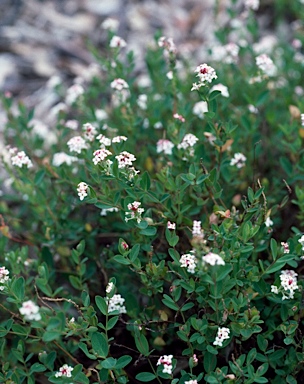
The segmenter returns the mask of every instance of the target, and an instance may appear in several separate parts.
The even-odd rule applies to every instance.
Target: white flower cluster
[[[110,146],[111,144],[111,139],[102,134],[101,134],[97,136],[97,140],[99,140],[100,145],[101,143],[101,148],[103,148],[107,146]]]
[[[140,208],[141,203],[136,201],[135,201],[132,203],[128,204],[128,206],[129,212],[126,212],[125,215],[126,216],[125,219],[126,222],[133,219],[136,219],[137,223],[140,223],[142,220],[142,213],[144,212],[144,208]],[[130,217],[127,217],[127,215],[130,215]]]
[[[124,79],[119,78],[115,78],[111,83],[111,88],[115,90],[120,92],[124,90],[125,89],[129,89],[129,87],[127,83]]]
[[[7,147],[12,165],[21,168],[23,167],[23,165],[27,167],[27,168],[31,168],[33,166],[32,162],[29,157],[28,157],[24,151],[19,151],[18,153],[18,149],[16,147],[12,148],[11,147]]]
[[[220,91],[222,96],[227,98],[229,97],[229,93],[228,89],[225,85],[221,84],[217,84],[215,85],[210,89],[210,93],[214,91]]]
[[[222,62],[229,64],[233,63],[237,63],[238,59],[239,49],[240,49],[238,45],[234,43],[229,43],[226,45],[211,46],[212,55],[212,59],[213,61]]]
[[[205,63],[198,66],[197,66],[194,72],[196,72],[199,79],[199,83],[193,83],[191,90],[191,91],[195,90],[199,90],[202,86],[204,86],[209,83],[210,83],[215,79],[217,79],[217,76],[215,70],[210,66]]]
[[[269,76],[274,76],[276,73],[276,67],[270,57],[266,54],[262,54],[256,57],[256,64],[262,72]]]
[[[240,169],[241,168],[245,166],[245,163],[247,159],[242,153],[235,153],[233,158],[231,159],[230,164],[232,166],[236,165],[235,166]]]
[[[159,365],[163,365],[163,373],[167,373],[171,375],[173,367],[172,362],[173,355],[163,355],[158,359],[157,366]]]
[[[67,91],[67,92],[65,100],[66,104],[71,105],[76,102],[76,101],[84,92],[84,91],[83,87],[79,84],[73,84]]]
[[[109,282],[106,288],[106,293],[110,293],[113,289],[114,287],[114,283],[113,282]]]
[[[84,132],[84,138],[91,142],[94,141],[95,137],[97,133],[97,129],[90,123],[85,123],[82,128]]]
[[[190,133],[185,135],[182,141],[177,147],[179,149],[186,149],[190,147],[193,147],[199,139],[194,135]]]
[[[147,109],[147,102],[148,98],[146,94],[140,94],[138,97],[137,101],[137,105],[138,105],[140,109],[145,110]]]
[[[190,253],[189,253],[181,256],[180,261],[179,259],[181,267],[186,268],[189,273],[195,273],[195,269],[197,264],[197,259],[195,255]]]
[[[228,328],[222,327],[221,329],[219,326],[216,338],[212,345],[215,345],[222,346],[224,340],[229,339],[229,335],[230,331]]]
[[[106,30],[115,31],[118,29],[119,25],[119,21],[116,19],[112,18],[108,17],[110,18],[107,18],[102,22],[101,27]]]
[[[123,141],[127,141],[127,137],[125,136],[116,136],[112,138],[112,143],[119,143]]]
[[[172,53],[176,53],[177,50],[173,40],[170,36],[170,38],[167,38],[163,36],[158,39],[158,46],[165,49],[169,52]]]
[[[198,384],[197,380],[191,380],[189,381],[185,381],[185,384]]]
[[[125,306],[123,305],[125,301],[125,299],[120,296],[122,295],[118,294],[116,294],[112,296],[114,297],[104,299],[107,301],[108,308],[108,312],[110,313],[114,311],[119,311],[119,313],[127,313]]]
[[[277,286],[273,285],[271,287],[271,292],[278,294],[280,290],[281,292],[282,290],[282,300],[289,299],[293,299],[294,297],[294,292],[300,288],[297,284],[297,278],[298,274],[295,271],[291,270],[283,270],[280,275],[281,285],[282,289],[279,289]]]
[[[281,245],[283,249],[284,254],[289,254],[290,252],[289,248],[289,244],[286,242],[281,242]]]
[[[80,182],[77,189],[78,195],[81,201],[88,195],[87,193],[88,189],[88,185],[84,182]]]
[[[167,223],[167,229],[171,230],[175,230],[176,228],[176,223],[173,222],[172,224],[169,220]]]
[[[126,47],[127,44],[125,40],[118,36],[114,35],[110,41],[109,46],[112,48],[122,48]]]
[[[301,114],[301,125],[304,126],[304,114]]]
[[[202,231],[201,230],[201,221],[194,220],[193,223],[192,236],[200,236]]]
[[[55,376],[56,378],[64,376],[68,377],[72,377],[72,372],[74,368],[70,366],[69,366],[66,364],[63,365],[63,366],[59,368],[59,371],[55,373]]]
[[[123,151],[123,152],[116,156],[115,157],[118,161],[118,168],[125,168],[128,166],[132,166],[132,164],[136,159],[134,155],[126,151]]]
[[[96,165],[104,161],[107,157],[108,156],[113,154],[108,150],[104,148],[101,148],[95,151],[94,150],[93,156],[94,156],[92,160],[94,164],[95,165]]]
[[[69,148],[70,152],[75,152],[79,154],[80,154],[83,149],[87,149],[87,145],[84,139],[80,136],[75,136],[68,141],[67,144]]]
[[[202,101],[195,103],[195,105],[193,107],[193,111],[192,109],[193,114],[197,116],[201,119],[203,119],[206,112],[208,112],[208,105],[206,101]]]
[[[78,158],[73,156],[71,156],[63,152],[58,152],[53,155],[53,159],[52,162],[53,166],[58,167],[62,165],[62,164],[66,164],[69,166],[74,162],[78,161]]]
[[[107,216],[107,213],[110,212],[117,212],[119,211],[118,208],[114,207],[109,207],[111,208],[105,208],[101,209],[100,216]]]
[[[33,301],[29,300],[30,301],[23,302],[21,308],[19,308],[19,312],[24,316],[24,319],[29,321],[34,320],[39,321],[41,318],[41,316],[39,312],[39,306],[36,305]]]
[[[213,266],[218,265],[225,265],[225,261],[222,258],[222,257],[214,253],[210,252],[209,253],[202,257],[202,261],[205,263],[209,264]]]
[[[9,271],[4,267],[0,267],[0,290],[1,292],[4,288],[5,287],[1,284],[5,284],[9,279]]]
[[[170,155],[172,154],[172,149],[174,148],[174,144],[169,140],[165,139],[159,139],[157,143],[157,150],[156,148],[157,153],[165,152],[163,153]]]
[[[273,226],[273,222],[270,218],[269,215],[266,219],[265,224],[265,226],[269,228],[269,227]]]
[[[250,9],[255,11],[258,10],[260,4],[259,0],[245,0],[245,3],[244,4],[246,9],[248,10]]]

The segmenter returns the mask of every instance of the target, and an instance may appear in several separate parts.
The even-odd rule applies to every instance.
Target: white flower
[[[73,84],[67,91],[66,98],[65,100],[66,104],[71,105],[84,93],[84,89],[83,88],[80,84]]]
[[[110,42],[109,46],[112,48],[122,48],[126,47],[127,44],[125,40],[120,37],[115,35],[116,36],[113,36]]]
[[[262,72],[269,76],[274,76],[276,73],[276,67],[270,57],[266,54],[262,54],[256,57],[256,64]]]
[[[210,93],[214,91],[220,91],[222,96],[227,98],[229,97],[229,93],[228,89],[225,85],[221,84],[217,84],[215,85],[210,89]]]
[[[78,161],[78,158],[73,156],[71,156],[63,152],[58,152],[60,153],[55,153],[53,156],[53,158],[52,162],[53,166],[58,167],[62,165],[62,164],[66,164],[70,166],[72,163]]]
[[[258,114],[259,111],[258,110],[254,105],[250,104],[248,105],[248,109],[251,113],[256,114]]]
[[[194,220],[193,223],[192,236],[201,236],[202,232],[201,227],[201,221]]]
[[[290,253],[289,246],[287,242],[281,242],[281,247],[282,245],[284,254],[288,254]]]
[[[166,77],[170,80],[174,79],[173,78],[173,73],[174,72],[171,71],[167,72]]]
[[[273,221],[271,220],[269,216],[266,218],[265,225],[267,227],[271,227],[273,225]]]
[[[122,91],[124,89],[129,89],[129,87],[126,81],[120,78],[115,78],[111,83],[111,88],[117,91]]]
[[[215,345],[222,346],[224,340],[229,339],[229,335],[230,331],[228,328],[222,327],[221,329],[219,326],[216,338],[212,345]]]
[[[231,159],[230,164],[232,166],[236,165],[237,168],[241,168],[245,166],[245,163],[247,159],[242,153],[235,153],[233,158]]]
[[[109,207],[111,208],[105,208],[101,209],[100,215],[103,216],[107,216],[107,213],[110,212],[117,212],[119,211],[118,208],[114,207]]]
[[[127,137],[125,136],[116,136],[112,138],[112,143],[119,143],[123,141],[127,141]]]
[[[195,256],[195,255],[188,253],[190,254],[186,254],[182,255],[179,261],[180,261],[181,267],[186,268],[189,273],[195,273],[195,268],[197,263],[197,259]]]
[[[271,292],[275,293],[273,294],[278,294],[279,293],[278,288],[277,286],[273,285],[271,285]]]
[[[125,220],[126,222],[133,219],[136,219],[137,223],[139,223],[142,221],[142,217],[141,216],[144,211],[144,208],[139,208],[141,204],[141,202],[134,201],[133,203],[128,204],[128,206],[129,212],[126,212],[125,215],[126,215]],[[128,214],[131,217],[127,217]]]
[[[133,163],[136,159],[134,155],[126,151],[123,151],[123,152],[116,156],[115,157],[118,161],[118,168],[124,168],[127,166],[132,166],[132,161]]]
[[[4,267],[0,267],[0,284],[5,284],[9,279],[9,271]],[[2,285],[0,285],[0,291],[4,290],[4,286]]]
[[[98,165],[97,164],[104,161],[107,157],[108,156],[113,154],[108,150],[104,148],[97,149],[99,150],[94,151],[93,156],[94,156],[92,162],[93,160],[94,165]]]
[[[157,365],[163,365],[163,373],[167,373],[171,375],[172,373],[173,366],[172,365],[172,361],[173,355],[162,355],[158,360]]]
[[[108,312],[119,311],[119,313],[125,313],[127,312],[125,306],[123,305],[125,301],[125,299],[120,296],[122,295],[118,294],[114,294],[112,298],[105,298],[106,302],[108,305]]]
[[[33,166],[32,162],[28,156],[26,155],[24,151],[21,151],[16,153],[16,155],[11,157],[11,161],[12,165],[22,168],[24,164],[27,168],[31,168]]]
[[[85,123],[82,128],[84,132],[84,136],[87,140],[91,142],[94,141],[95,137],[97,133],[97,129],[90,123]]]
[[[189,381],[185,381],[185,384],[198,384],[197,380],[191,380]]]
[[[110,293],[113,289],[114,287],[114,283],[113,282],[109,282],[106,288],[106,293]]]
[[[297,284],[297,278],[298,274],[292,270],[283,270],[280,275],[281,285],[284,290],[282,300],[289,299],[293,299],[294,297],[294,291],[300,288]]]
[[[246,9],[248,10],[250,9],[255,11],[258,10],[259,6],[260,5],[259,0],[245,0],[245,3],[244,4]]]
[[[98,121],[100,121],[104,120],[108,118],[108,115],[106,111],[102,109],[99,109],[95,110],[95,116]]]
[[[156,129],[162,129],[163,128],[163,124],[159,121],[155,123],[153,127]]]
[[[146,94],[143,94],[139,95],[137,100],[137,104],[142,110],[146,110],[147,108],[147,100],[148,98]]]
[[[176,223],[171,223],[169,220],[167,223],[167,229],[171,230],[175,230],[176,228]]]
[[[206,263],[207,263],[213,266],[218,265],[225,265],[225,261],[222,258],[222,257],[214,253],[210,252],[209,253],[202,257],[203,262]]]
[[[196,85],[196,89],[206,85],[206,84],[210,83],[215,79],[217,79],[217,76],[215,71],[214,68],[213,68],[205,63],[198,66],[197,66],[194,72],[196,72],[199,79],[199,83]]]
[[[302,235],[302,236],[298,241],[301,245],[302,246],[302,250],[304,250],[304,235]]]
[[[165,152],[163,153],[170,155],[172,154],[172,149],[174,148],[174,144],[169,140],[165,139],[160,139],[157,143],[157,150],[156,148],[157,153]]]
[[[73,130],[77,130],[79,125],[78,121],[76,120],[69,120],[63,125],[66,127]]]
[[[70,152],[75,152],[79,154],[80,154],[83,149],[87,149],[87,145],[84,139],[80,136],[75,136],[68,141],[67,144],[69,148]]]
[[[101,26],[103,29],[113,31],[113,32],[117,31],[117,30],[119,26],[119,21],[117,19],[111,18],[107,18],[102,22]]]
[[[77,189],[78,195],[81,201],[88,195],[87,193],[88,189],[88,185],[84,182],[80,182]]]
[[[193,107],[193,111],[192,109],[193,114],[197,116],[201,119],[203,119],[206,112],[208,112],[208,103],[205,101],[201,101],[196,103],[195,104]]]
[[[110,146],[111,144],[111,139],[107,138],[105,135],[101,134],[99,135],[98,135],[96,139],[99,140],[100,143],[102,147],[106,146]]]
[[[198,140],[198,138],[194,135],[190,133],[191,134],[186,134],[183,139],[181,143],[176,147],[179,149],[187,149],[189,147],[193,147]]]
[[[23,302],[21,308],[19,308],[19,312],[24,316],[24,319],[29,321],[34,320],[39,321],[41,318],[41,316],[39,312],[39,306],[36,305],[33,301],[29,300],[30,301]]]
[[[301,125],[304,126],[304,114],[301,114]]]
[[[159,38],[158,42],[158,46],[165,49],[169,52],[172,53],[176,53],[177,50],[173,40],[172,38],[167,38],[163,36]]]
[[[59,371],[55,373],[55,377],[57,377],[55,378],[64,376],[68,377],[72,377],[72,374],[71,374],[74,368],[70,366],[69,366],[66,364],[64,364],[59,370]]]

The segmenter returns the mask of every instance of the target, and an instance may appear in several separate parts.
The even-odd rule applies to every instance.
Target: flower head
[[[158,46],[165,49],[170,53],[176,53],[177,50],[173,40],[172,38],[167,38],[163,36],[158,39]]]
[[[106,288],[106,293],[110,293],[113,289],[114,287],[114,283],[113,282],[109,282]]]
[[[93,157],[94,155],[93,160],[94,165],[96,165],[104,161],[107,157],[108,156],[113,154],[108,150],[104,148],[102,148],[95,151],[94,150]]]
[[[235,166],[234,165],[238,168],[241,168],[245,166],[245,163],[247,159],[242,153],[235,153],[233,158],[231,159],[230,164],[231,166]]]
[[[88,141],[92,142],[94,140],[97,133],[97,129],[90,123],[85,123],[82,128],[84,132],[84,136]]]
[[[69,148],[70,152],[75,152],[79,154],[80,154],[83,149],[87,149],[87,145],[84,139],[80,136],[75,136],[68,141],[67,144]]]
[[[193,114],[197,116],[201,119],[203,119],[206,112],[208,112],[208,103],[205,101],[201,101],[196,103],[195,103],[192,110]]]
[[[185,118],[181,115],[177,113],[175,113],[173,114],[173,118],[174,118],[182,122],[185,122]]]
[[[225,262],[222,258],[222,257],[214,253],[210,252],[209,253],[202,257],[203,262],[209,264],[213,266],[218,265],[225,265]]]
[[[60,377],[64,376],[68,377],[72,377],[72,372],[74,368],[70,366],[69,366],[66,364],[64,364],[60,369],[59,367],[59,371],[55,373],[55,377]]]
[[[39,312],[39,306],[36,305],[33,301],[29,300],[30,301],[23,302],[21,308],[19,308],[19,312],[24,316],[24,319],[29,321],[34,320],[39,321],[41,318],[41,316]]]
[[[4,267],[0,267],[0,290],[1,292],[4,288],[5,287],[1,284],[5,284],[9,279],[9,271]]]
[[[294,291],[300,288],[298,287],[297,282],[297,278],[298,274],[295,271],[291,270],[282,270],[281,273],[280,278],[281,282],[281,286],[283,289],[283,295],[282,300],[289,299],[293,299],[294,297]]]
[[[126,215],[125,220],[126,222],[133,219],[136,219],[137,223],[140,223],[142,220],[142,213],[144,212],[144,208],[140,208],[141,203],[136,201],[135,201],[132,203],[128,204],[128,206],[129,212],[126,212],[125,215]],[[131,217],[127,217],[128,214]]]
[[[173,355],[162,355],[158,360],[157,365],[163,365],[163,373],[167,373],[171,375],[173,367],[172,362]]]
[[[222,327],[221,329],[219,326],[216,338],[212,345],[215,345],[222,346],[224,340],[229,339],[229,335],[230,331],[228,328]]]
[[[286,242],[281,242],[281,247],[282,245],[284,254],[289,254],[290,252],[289,248],[289,244]]]
[[[112,48],[122,48],[126,47],[127,44],[125,40],[120,37],[115,35],[116,36],[113,36],[110,42],[109,46]]]
[[[200,87],[205,86],[209,83],[210,83],[215,79],[217,79],[217,76],[215,70],[210,66],[205,63],[198,66],[197,66],[194,72],[196,72],[199,79],[199,83],[194,83],[191,90],[199,90]]]
[[[124,89],[129,89],[129,87],[127,83],[124,79],[119,78],[115,78],[111,83],[111,88],[117,91],[122,91]]]
[[[170,155],[172,154],[172,149],[174,148],[174,144],[169,140],[165,139],[159,139],[157,143],[157,150],[156,148],[157,153],[165,152],[163,153]]]
[[[83,87],[79,84],[73,84],[67,91],[66,98],[65,100],[66,104],[71,105],[76,102],[76,101],[84,92],[84,91]]]
[[[66,164],[69,166],[74,162],[78,161],[78,158],[73,156],[71,156],[63,152],[58,152],[60,153],[55,153],[53,156],[52,165],[56,167],[58,167],[62,165],[62,164]]]
[[[80,182],[77,189],[78,195],[81,201],[88,195],[87,193],[88,189],[88,185],[84,182]]]
[[[185,135],[182,141],[177,147],[179,149],[187,149],[189,147],[193,147],[199,139],[194,135],[190,133]]]
[[[181,267],[186,268],[189,273],[195,273],[195,269],[197,264],[197,259],[195,255],[190,253],[181,255],[180,262]]]
[[[33,166],[32,162],[28,156],[26,155],[24,151],[19,151],[21,152],[17,152],[14,156],[11,157],[11,161],[12,165],[22,168],[24,166],[28,167],[26,168],[30,168]]]
[[[120,296],[122,295],[118,294],[114,294],[112,298],[107,298],[105,299],[107,303],[108,307],[108,312],[119,311],[119,313],[125,313],[127,312],[125,306],[123,305],[125,301],[125,299]]]
[[[136,159],[134,155],[126,151],[123,151],[123,152],[116,156],[115,157],[118,161],[118,168],[125,168],[128,166],[132,166],[132,164]]]
[[[260,4],[259,0],[245,0],[245,7],[247,10],[251,10],[250,9],[254,11],[258,10]]]
[[[262,72],[269,76],[272,76],[276,74],[276,67],[273,62],[271,58],[266,54],[262,54],[256,57],[256,64]]]
[[[171,230],[175,230],[176,228],[176,223],[171,223],[169,220],[167,223],[167,229]]]

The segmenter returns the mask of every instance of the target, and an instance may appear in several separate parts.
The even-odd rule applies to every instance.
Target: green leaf
[[[105,334],[96,332],[92,334],[92,346],[95,352],[101,357],[106,358],[108,354],[109,350],[109,347],[107,339]]]
[[[30,375],[34,373],[35,372],[44,372],[46,370],[45,366],[39,363],[34,363],[31,367],[29,373]]]
[[[23,301],[24,299],[25,281],[23,277],[20,277],[13,281],[11,288],[12,292],[16,297],[19,301]]]
[[[52,340],[57,340],[61,337],[61,333],[57,331],[46,331],[43,335],[42,340],[45,342],[54,341]]]
[[[135,334],[135,340],[136,346],[138,350],[142,355],[147,356],[149,355],[149,346],[148,342],[146,338],[143,334],[139,333],[137,334]]]
[[[110,358],[105,359],[101,364],[102,367],[106,369],[112,369],[116,367],[116,362],[118,361],[114,358],[112,357],[108,357]]]
[[[147,372],[142,372],[138,374],[137,374],[135,378],[140,381],[144,382],[148,382],[154,380],[156,378],[155,374]]]
[[[111,318],[110,318],[107,323],[106,325],[106,329],[109,330],[113,328],[116,324],[119,318],[119,316],[115,316]]]
[[[157,230],[157,228],[155,227],[149,226],[149,227],[140,231],[140,234],[147,236],[154,236],[156,234]]]
[[[95,299],[96,304],[98,308],[103,315],[106,315],[107,313],[108,307],[106,302],[104,298],[100,296],[96,296]]]
[[[130,252],[129,257],[132,262],[134,262],[137,257],[138,257],[140,249],[140,244],[135,244],[132,248]]]
[[[35,176],[34,180],[34,184],[37,186],[39,186],[43,180],[45,176],[45,174],[46,174],[44,169],[42,169],[38,171]]]
[[[265,352],[267,348],[268,344],[268,340],[263,337],[262,335],[258,335],[257,337],[257,341],[258,347],[259,347],[261,351]]]
[[[211,372],[216,368],[217,362],[217,358],[215,354],[215,353],[207,351],[204,353],[204,357],[203,362],[204,368],[207,373]],[[209,345],[207,348],[207,350],[209,346],[210,347]],[[217,350],[216,351],[217,353]]]
[[[120,255],[116,255],[111,259],[121,264],[126,265],[130,265],[131,263],[127,258],[126,256]]]
[[[164,295],[164,299],[162,299],[162,301],[165,305],[171,309],[175,310],[179,310],[179,306],[175,303],[171,297],[165,294]]]
[[[80,278],[76,276],[70,275],[69,276],[69,280],[71,284],[74,288],[78,290],[82,290],[83,289]]]
[[[270,244],[271,251],[273,259],[274,260],[276,260],[277,256],[278,247],[277,246],[277,242],[272,238],[271,237]]]
[[[147,171],[145,171],[142,176],[140,181],[140,185],[143,190],[148,191],[150,189],[151,183],[150,177]]]
[[[125,356],[121,356],[117,361],[116,365],[116,369],[120,369],[125,367],[126,366],[132,361],[132,357],[128,355],[123,355]]]
[[[216,277],[216,281],[218,282],[224,279],[225,279],[232,269],[232,265],[226,264],[223,266],[219,266],[218,269]]]
[[[95,355],[91,354],[88,350],[88,348],[86,344],[82,342],[79,342],[78,347],[84,352],[86,356],[92,360],[96,360],[98,358]]]

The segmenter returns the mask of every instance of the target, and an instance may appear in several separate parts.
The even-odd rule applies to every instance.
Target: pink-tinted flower
[[[69,120],[67,121],[66,121],[65,125],[64,123],[65,127],[66,127],[72,130],[77,130],[79,125],[78,121],[76,120]]]
[[[192,360],[193,358],[193,363],[196,364],[198,363],[198,359],[196,355],[197,354],[193,354]]]
[[[175,54],[177,50],[173,40],[172,38],[167,38],[163,36],[159,38],[158,43],[159,47],[166,49],[169,52]]]
[[[82,128],[84,132],[84,136],[87,140],[91,142],[94,141],[95,137],[97,133],[97,129],[90,123],[85,123]]]
[[[81,201],[88,195],[87,193],[88,189],[88,185],[84,182],[80,182],[77,189],[78,195]]]
[[[32,162],[28,156],[26,155],[24,151],[19,151],[21,152],[17,152],[16,155],[11,157],[11,161],[12,165],[22,168],[24,166],[28,167],[26,168],[30,168],[33,166]]]
[[[129,89],[129,87],[126,81],[120,78],[115,78],[111,83],[111,88],[117,91],[121,91],[125,89]]]
[[[112,48],[122,48],[126,47],[127,44],[125,40],[120,37],[115,35],[116,36],[113,36],[110,42],[109,46]]]
[[[69,148],[70,152],[75,152],[79,154],[80,154],[83,149],[87,149],[87,145],[84,139],[80,136],[75,136],[68,141],[67,144]]]
[[[55,153],[53,156],[52,165],[56,167],[58,167],[62,165],[62,164],[66,164],[70,166],[73,162],[77,162],[78,160],[78,158],[73,156],[71,156],[63,152],[58,152],[60,153]]]
[[[198,384],[197,380],[191,380],[189,381],[185,381],[185,384]]]
[[[133,203],[128,204],[128,207],[129,211],[124,214],[126,215],[125,220],[126,222],[130,220],[135,219],[139,224],[142,220],[142,213],[144,212],[144,208],[140,208],[141,202],[134,201]],[[130,217],[127,217],[128,216]]]
[[[176,228],[176,223],[171,223],[169,220],[167,223],[167,229],[171,230],[175,230]]]
[[[177,147],[179,149],[186,149],[195,145],[198,140],[198,138],[194,135],[190,133],[185,135],[182,141]]]
[[[194,220],[193,223],[192,236],[200,236],[202,234],[201,225],[201,221]]]
[[[4,267],[0,267],[0,290],[1,292],[4,288],[5,287],[1,284],[5,284],[9,279],[9,271]]]
[[[262,72],[269,76],[272,76],[276,74],[276,68],[273,62],[270,57],[266,54],[262,54],[256,57],[256,64]]]
[[[111,144],[111,139],[107,138],[105,135],[101,134],[97,136],[96,139],[100,141],[99,142],[101,145],[101,147],[110,146]]]
[[[60,377],[64,376],[68,377],[72,377],[72,372],[74,368],[70,366],[69,366],[66,364],[64,364],[59,370],[59,371],[55,373],[55,377]]]
[[[115,32],[118,29],[119,25],[119,21],[116,19],[112,18],[108,17],[110,18],[107,18],[102,22],[101,27],[106,30],[113,31]]]
[[[163,373],[167,373],[171,375],[172,373],[173,366],[172,363],[173,355],[162,355],[158,360],[157,365],[163,365]]]
[[[177,113],[176,112],[173,116],[174,118],[182,122],[185,122],[185,118],[181,115]]]
[[[219,326],[216,338],[212,345],[215,345],[222,346],[224,340],[229,339],[230,335],[229,337],[230,330],[227,328],[224,327],[220,328]]]
[[[281,247],[282,245],[284,254],[288,254],[290,253],[289,246],[287,242],[281,242]]]
[[[76,101],[84,92],[84,91],[83,87],[79,84],[73,84],[67,91],[66,98],[65,100],[66,104],[71,105],[76,102]]]
[[[165,152],[163,153],[170,155],[172,154],[172,149],[174,148],[174,144],[169,140],[165,139],[160,139],[157,143],[157,150],[156,148],[157,153]]]
[[[225,265],[225,261],[222,258],[222,257],[214,253],[210,252],[209,253],[202,257],[202,261],[205,263],[209,264],[213,266],[218,265]]]
[[[259,0],[245,0],[245,7],[247,10],[251,10],[250,9],[255,11],[258,10],[260,4]]]
[[[197,85],[199,89],[201,86],[205,86],[206,84],[210,83],[215,79],[217,79],[217,76],[215,71],[214,68],[213,68],[205,63],[198,66],[197,66],[194,72],[196,72],[199,79],[199,83]],[[195,87],[196,88],[197,90],[197,87]]]
[[[24,319],[29,321],[34,320],[39,321],[41,318],[41,316],[39,312],[39,306],[36,305],[33,301],[29,300],[30,301],[23,302],[21,308],[19,308],[19,312],[24,316]]]
[[[197,264],[197,259],[194,254],[189,253],[181,256],[180,261],[180,263],[181,267],[186,268],[189,273],[195,273],[195,269]]]
[[[280,275],[281,285],[284,290],[282,300],[289,299],[293,299],[294,297],[294,291],[299,289],[299,287],[297,284],[297,278],[298,274],[295,271],[291,270],[283,270]]]
[[[123,152],[116,156],[115,157],[118,161],[118,168],[125,168],[128,166],[132,166],[132,164],[136,159],[134,155],[126,151],[123,151]]]
[[[242,153],[235,153],[233,158],[231,159],[230,164],[231,166],[235,166],[234,165],[238,168],[241,168],[245,166],[245,163],[247,159]]]
[[[108,156],[113,154],[108,150],[104,148],[101,148],[95,151],[94,150],[93,157],[94,155],[93,160],[94,165],[98,165],[96,164],[103,162],[107,157]]]

